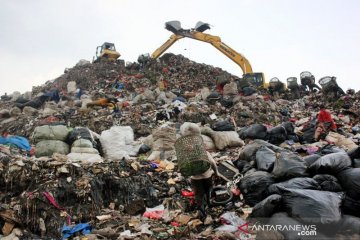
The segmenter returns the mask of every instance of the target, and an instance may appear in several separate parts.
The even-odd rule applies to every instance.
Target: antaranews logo
[[[264,224],[255,224],[253,225],[248,227],[250,230],[255,232],[262,231],[293,231],[297,232],[297,235],[302,236],[316,236],[317,234],[316,225],[311,225],[293,224],[276,225]],[[246,231],[247,232],[243,231],[240,227],[239,230],[241,230],[245,233],[249,234],[249,232],[247,228]]]

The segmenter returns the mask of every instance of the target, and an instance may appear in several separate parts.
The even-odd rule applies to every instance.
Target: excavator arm
[[[168,40],[152,53],[151,57],[156,60],[162,54],[178,40],[185,37],[209,43],[221,52],[228,57],[238,65],[239,65],[245,75],[247,73],[252,73],[252,68],[248,60],[241,54],[237,52],[227,45],[221,41],[220,37],[192,30],[193,31],[183,30],[176,33],[172,34]]]
[[[241,54],[237,52],[229,46],[222,42],[220,37],[204,33],[202,32],[210,28],[209,24],[205,24],[201,22],[198,22],[194,29],[182,29],[179,21],[170,21],[165,24],[165,28],[173,33],[168,40],[152,53],[151,57],[156,60],[162,54],[178,40],[185,37],[193,39],[200,41],[209,43],[229,58],[238,65],[242,69],[243,73],[243,80],[249,82],[258,87],[262,87],[266,88],[268,86],[265,82],[263,73],[253,73],[251,65],[247,59]]]
[[[182,36],[190,38],[209,43],[212,45],[221,52],[228,57],[238,65],[239,65],[241,69],[242,69],[244,74],[248,73],[252,73],[252,68],[248,60],[241,54],[237,52],[233,49],[224,43],[222,42],[220,37],[196,31],[192,31],[188,32],[180,33]]]
[[[183,38],[183,36],[174,34],[172,34],[168,40],[152,53],[151,58],[156,59],[160,56],[170,47],[178,40],[182,38]]]

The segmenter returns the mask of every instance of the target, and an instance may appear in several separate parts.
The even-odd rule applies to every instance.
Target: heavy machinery
[[[113,43],[105,42],[100,46],[97,46],[96,51],[96,57],[94,57],[93,61],[95,62],[104,61],[102,60],[109,61],[115,61],[120,57],[120,53],[116,51],[115,46]]]
[[[243,76],[239,81],[244,81],[252,84],[257,87],[264,87],[266,86],[263,73],[254,73],[252,69],[251,65],[247,59],[241,54],[237,52],[233,49],[221,41],[220,37],[204,33],[203,32],[210,28],[210,25],[206,23],[200,22],[196,24],[195,28],[189,29],[183,29],[179,21],[170,21],[165,23],[165,28],[173,33],[168,40],[152,53],[151,58],[156,59],[162,55],[167,49],[173,45],[176,41],[185,37],[209,43],[221,52],[228,57],[238,65],[239,65],[243,72]]]

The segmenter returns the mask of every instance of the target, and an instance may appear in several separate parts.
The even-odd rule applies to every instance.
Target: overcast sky
[[[201,0],[195,1],[175,0],[42,0],[0,0],[0,94],[11,93],[16,90],[23,92],[31,90],[31,86],[36,86],[61,75],[65,68],[74,66],[80,59],[92,60],[96,46],[101,45],[104,41],[113,42],[125,61],[136,61],[139,54],[152,52],[168,39],[171,33],[164,28],[164,22],[172,20],[179,20],[184,28],[193,28],[198,20],[209,23],[213,26],[207,33],[220,36],[223,42],[242,54],[250,61],[254,72],[264,72],[266,79],[277,77],[282,81],[291,76],[299,77],[301,71],[310,71],[315,75],[316,81],[323,76],[336,76],[339,85],[345,90],[349,88],[360,90],[359,72],[360,62],[360,1],[356,0],[270,0]],[[166,51],[182,55],[192,60],[221,68],[239,76],[243,75],[241,69],[234,63],[209,44],[189,39],[181,39]]]

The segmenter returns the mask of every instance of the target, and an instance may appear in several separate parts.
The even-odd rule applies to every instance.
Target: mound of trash
[[[335,99],[329,97],[325,91],[306,92],[293,97],[291,91],[279,95],[265,89],[243,89],[240,83],[241,79],[217,67],[198,63],[179,55],[169,53],[156,60],[128,63],[123,61],[91,63],[85,60],[79,61],[74,67],[65,69],[64,74],[26,93],[15,93],[1,97],[0,108],[0,238],[8,239],[246,239],[321,239],[360,238],[360,93],[349,92]],[[181,175],[175,147],[185,125],[196,128],[197,140],[203,143],[202,157],[210,156],[216,164],[213,188],[208,195],[207,207],[198,211],[191,177]],[[199,145],[188,144],[189,151]]]

